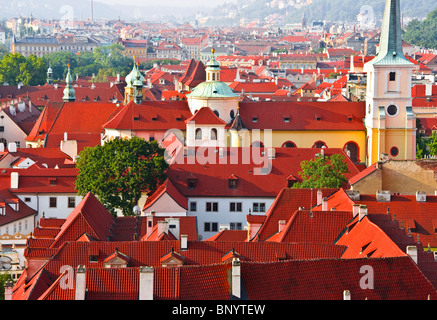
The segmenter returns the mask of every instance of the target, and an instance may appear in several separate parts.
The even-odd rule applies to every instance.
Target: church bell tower
[[[411,84],[414,65],[404,55],[402,45],[400,5],[400,0],[386,0],[378,53],[375,58],[365,64],[364,69],[367,75],[366,110],[365,123],[367,135],[366,148],[367,158],[365,162],[369,165],[379,161],[383,155],[387,155],[389,159],[402,160],[414,160],[416,156],[416,117],[412,110]]]

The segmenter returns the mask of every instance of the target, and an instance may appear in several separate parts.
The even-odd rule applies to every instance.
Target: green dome
[[[134,64],[133,70],[125,77],[125,81],[127,84],[126,88],[127,87],[129,88],[133,86],[133,82],[138,80],[142,82],[143,83],[145,79],[142,75],[136,64]]]
[[[238,97],[239,95],[233,92],[233,91],[228,85],[223,82],[219,81],[207,81],[201,83],[193,89],[191,93],[186,96],[191,97],[218,98],[229,97]]]

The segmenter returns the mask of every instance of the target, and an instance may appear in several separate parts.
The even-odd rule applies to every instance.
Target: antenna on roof
[[[310,211],[311,218],[313,213],[312,212],[313,205],[312,204],[313,199],[312,201],[313,192],[313,188],[311,188],[311,196]]]

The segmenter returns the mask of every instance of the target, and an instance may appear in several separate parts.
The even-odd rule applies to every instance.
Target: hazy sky
[[[150,5],[160,5],[179,6],[177,7],[183,6],[187,6],[194,7],[192,6],[214,7],[220,4],[225,3],[236,3],[237,0],[185,0],[187,1],[179,0],[123,0],[122,2],[129,5],[141,5],[145,6]],[[95,2],[99,2],[109,4],[119,4],[121,0],[94,0]]]

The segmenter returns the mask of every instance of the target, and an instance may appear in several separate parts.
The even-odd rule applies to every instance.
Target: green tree
[[[4,56],[0,61],[0,83],[4,83],[6,82],[12,85],[17,85],[21,80],[22,64],[26,64],[26,58],[20,54],[16,53],[9,53]]]
[[[5,272],[7,273],[0,274],[0,300],[4,300],[4,293],[5,283],[8,281],[13,281],[12,277],[9,273]]]
[[[437,9],[433,10],[435,11],[431,11],[423,21],[417,19],[413,19],[406,27],[406,32],[404,36],[404,40],[414,45],[422,46],[428,48],[437,49],[437,35],[435,31],[437,28]]]
[[[347,180],[344,174],[349,172],[348,168],[343,156],[340,154],[333,154],[331,157],[320,155],[314,159],[306,160],[301,162],[301,167],[302,171],[298,173],[302,178],[302,182],[298,182],[293,185],[293,188],[340,188]]]
[[[156,141],[149,142],[141,138],[134,137],[130,139],[116,139],[94,147],[88,147],[81,151],[77,163],[77,167],[79,171],[76,183],[78,194],[83,196],[90,192],[97,196],[99,200],[113,215],[116,209],[122,210],[123,215],[133,215],[133,208],[138,202],[143,192],[151,192],[155,190],[157,186],[166,179],[166,172],[168,165],[164,158],[164,149],[161,148]]]
[[[42,85],[46,82],[46,78],[47,68],[48,67],[42,58],[38,58],[34,55],[30,55],[26,60],[26,62],[20,65],[20,79],[23,85],[29,86],[33,86]]]

